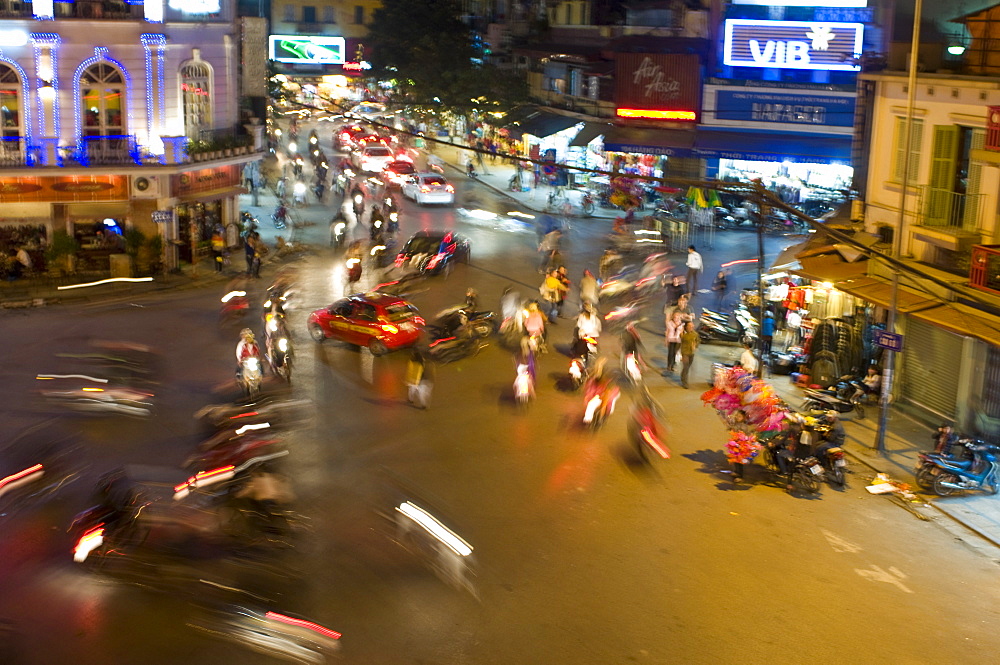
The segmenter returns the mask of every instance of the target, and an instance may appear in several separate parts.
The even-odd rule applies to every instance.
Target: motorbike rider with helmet
[[[821,442],[814,450],[814,455],[817,459],[821,460],[825,459],[828,451],[833,448],[839,447],[843,447],[846,435],[842,424],[840,421],[838,412],[831,410],[826,412],[825,419],[827,426],[827,431],[823,434]]]
[[[237,377],[242,378],[242,366],[244,361],[248,358],[255,357],[260,361],[261,355],[259,346],[257,345],[253,331],[249,328],[245,328],[240,333],[240,340],[236,348],[237,366]]]

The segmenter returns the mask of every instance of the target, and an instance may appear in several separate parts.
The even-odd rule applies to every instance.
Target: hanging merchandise
[[[688,190],[686,197],[686,201],[689,205],[701,209],[709,207],[704,194],[700,188],[692,186]]]
[[[611,178],[610,185],[612,191],[610,198],[610,202],[614,205],[624,209],[635,208],[639,206],[641,202],[641,189],[635,180],[620,176]]]
[[[748,432],[755,437],[772,434],[782,429],[782,423],[789,415],[787,407],[769,384],[749,373],[741,367],[721,367],[715,375],[714,387],[702,394],[701,398],[705,404],[713,406],[727,425],[742,422],[746,423]],[[742,443],[739,448],[744,449]]]

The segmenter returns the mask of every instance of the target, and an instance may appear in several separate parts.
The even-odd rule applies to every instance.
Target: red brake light
[[[430,189],[428,186],[424,185],[423,187],[422,185],[420,191],[425,193],[430,191]]]
[[[448,183],[445,188],[447,192],[452,193],[455,191],[453,186],[449,184]]]

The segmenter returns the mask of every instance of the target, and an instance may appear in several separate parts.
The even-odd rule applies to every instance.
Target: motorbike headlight
[[[346,227],[346,225],[342,222],[338,222],[334,227],[334,232],[338,234],[343,233]]]
[[[288,339],[283,337],[278,340],[278,347],[281,352],[287,352],[288,348]]]
[[[390,220],[394,222],[398,221],[398,213],[394,212],[390,212],[389,216]]]
[[[257,358],[250,357],[244,362],[249,370],[255,371],[259,369],[259,362]]]

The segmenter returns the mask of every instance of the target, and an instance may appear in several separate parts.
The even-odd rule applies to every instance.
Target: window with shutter
[[[981,180],[983,167],[982,163],[969,160],[966,187],[966,199],[962,219],[962,228],[969,230],[979,229],[982,206]],[[982,129],[972,129],[971,150],[981,150],[985,148],[986,131]]]
[[[896,117],[894,130],[893,177],[893,182],[902,182],[904,176],[905,150],[906,118]],[[923,123],[921,119],[913,118],[911,126],[911,141],[909,159],[909,182],[912,183],[916,180],[922,143]]]
[[[955,195],[953,191],[959,140],[959,127],[952,125],[934,126],[934,139],[932,149],[932,159],[925,214],[926,218],[925,223],[932,225],[949,225],[952,221]]]

